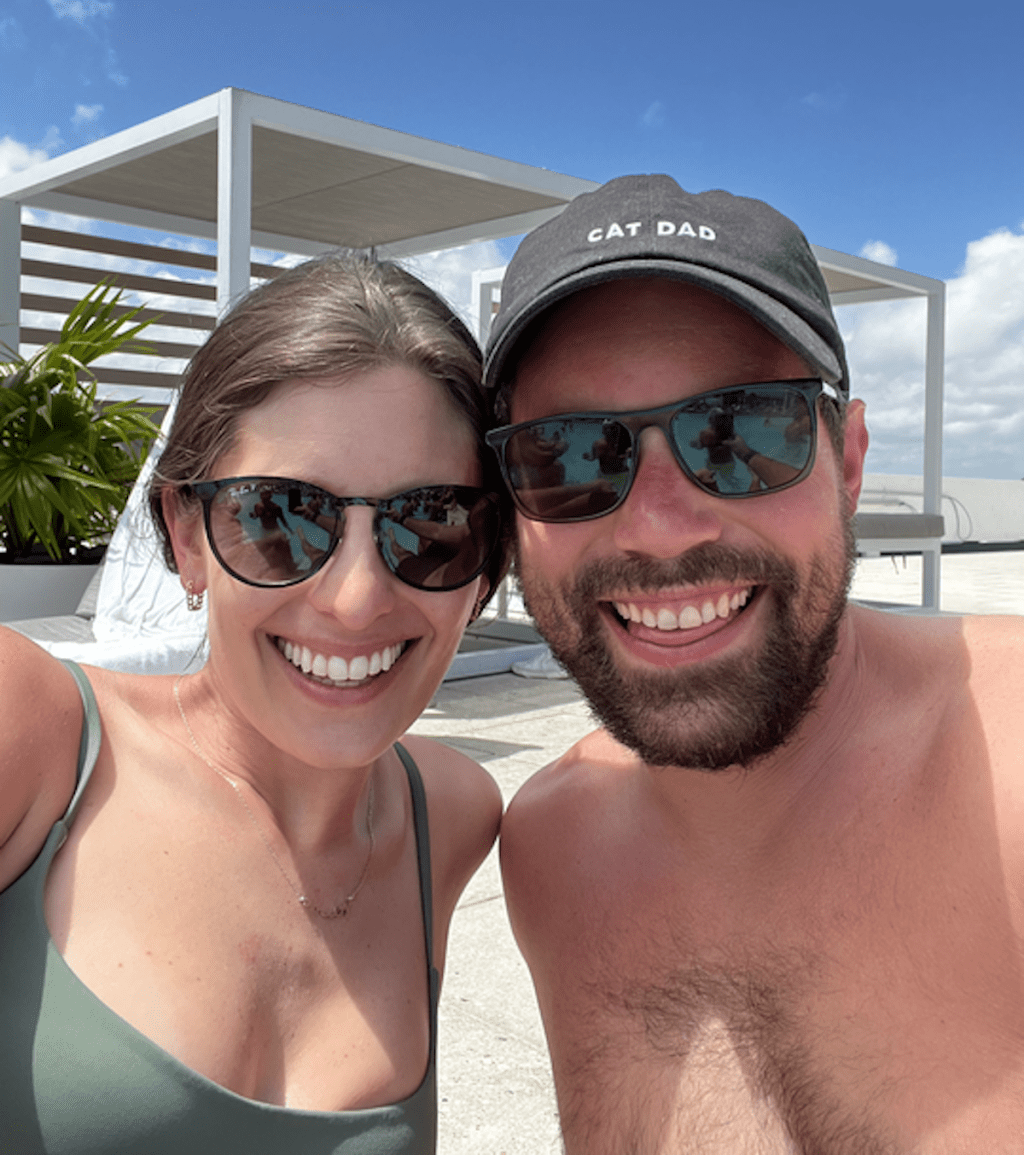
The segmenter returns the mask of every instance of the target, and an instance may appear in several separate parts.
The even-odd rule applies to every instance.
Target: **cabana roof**
[[[288,252],[311,253],[335,246],[386,248],[390,255],[405,255],[524,232],[557,212],[573,197],[596,186],[590,182],[234,89],[224,90],[0,181],[0,198],[40,208],[215,239],[225,183],[250,185],[251,243]],[[222,156],[230,172],[219,172]]]

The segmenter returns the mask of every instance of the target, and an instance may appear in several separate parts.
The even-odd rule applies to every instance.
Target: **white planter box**
[[[65,615],[74,613],[89,582],[98,569],[99,565],[22,565],[0,564],[0,623],[32,618]]]

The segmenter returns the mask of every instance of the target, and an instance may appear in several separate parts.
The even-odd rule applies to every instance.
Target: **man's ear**
[[[869,437],[865,422],[865,413],[866,407],[864,401],[858,399],[850,402],[847,407],[844,434],[843,471],[843,483],[849,503],[848,508],[852,511],[856,509],[862,485],[864,463],[869,441]]]
[[[206,589],[206,568],[207,556],[204,549],[205,532],[200,502],[183,500],[179,491],[167,486],[161,491],[161,506],[182,585],[187,587],[189,582],[197,593]]]

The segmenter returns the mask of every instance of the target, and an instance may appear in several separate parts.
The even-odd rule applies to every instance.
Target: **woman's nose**
[[[380,554],[373,535],[374,509],[362,506],[350,506],[347,510],[341,539],[327,563],[312,581],[309,596],[310,602],[321,612],[330,613],[350,629],[361,629],[394,606],[396,580]]]

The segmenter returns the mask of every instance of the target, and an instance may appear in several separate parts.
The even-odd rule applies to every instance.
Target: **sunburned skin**
[[[406,642],[401,642],[383,647],[368,654],[355,655],[347,659],[337,655],[327,655],[312,650],[308,646],[280,637],[275,637],[275,644],[284,657],[310,679],[324,685],[342,686],[359,684],[392,668],[406,648]]]

